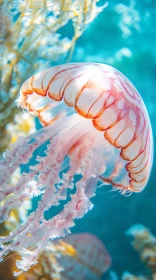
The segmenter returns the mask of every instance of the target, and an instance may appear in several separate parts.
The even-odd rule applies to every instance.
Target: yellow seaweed
[[[18,135],[13,138],[8,129],[7,125],[11,123],[16,125],[14,117],[19,111],[15,104],[15,100],[22,84],[32,74],[52,65],[59,58],[68,54],[68,60],[70,60],[75,46],[76,41],[82,34],[89,23],[93,21],[96,16],[108,5],[106,4],[100,7],[96,5],[99,0],[42,0],[38,1],[34,0],[29,0],[23,1],[19,0],[15,1],[8,0],[4,1],[0,0],[0,5],[0,55],[2,58],[0,62],[1,94],[0,92],[0,154],[9,146],[10,142],[13,142]],[[73,32],[70,39],[66,36],[61,35],[60,30],[63,26],[65,26],[70,22],[73,27]],[[22,127],[20,127],[23,133]]]

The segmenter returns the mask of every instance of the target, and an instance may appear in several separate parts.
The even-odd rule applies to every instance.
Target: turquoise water
[[[156,51],[155,47],[156,39],[155,19],[156,13],[155,1],[130,1],[116,1],[111,1],[109,5],[87,29],[82,36],[77,42],[71,62],[93,62],[106,63],[115,67],[125,74],[134,84],[140,93],[146,105],[151,120],[153,132],[154,142],[156,138],[156,112],[155,108],[156,104],[156,81],[155,77],[156,73]],[[85,232],[92,233],[99,237],[105,244],[112,258],[112,265],[110,270],[104,275],[102,279],[113,279],[111,271],[115,272],[117,279],[120,279],[124,271],[128,271],[133,274],[148,274],[148,270],[141,262],[139,256],[134,250],[131,245],[131,238],[126,235],[126,231],[134,224],[142,224],[149,228],[156,235],[156,197],[155,182],[156,178],[155,173],[155,156],[150,179],[144,191],[137,194],[133,194],[129,197],[122,196],[115,192],[111,192],[111,187],[106,186],[98,189],[95,196],[92,200],[94,208],[90,211],[81,219],[76,221],[75,227],[70,230],[74,233]],[[68,33],[69,38],[72,33],[72,29],[69,23],[66,27],[61,30],[62,34]],[[56,64],[66,63],[66,59],[60,59]],[[99,2],[104,4],[104,1]]]
[[[126,9],[130,2],[128,1],[110,1],[109,5],[87,29],[83,35],[78,41],[73,56],[72,61],[93,61],[111,64],[125,74],[134,84],[140,93],[146,105],[152,124],[154,143],[156,138],[156,43],[156,1],[143,1],[131,1],[131,8]],[[104,241],[112,257],[112,265],[111,269],[115,271],[120,279],[122,274],[125,270],[135,274],[147,274],[145,266],[140,261],[139,256],[134,250],[131,245],[131,239],[124,233],[134,224],[142,224],[150,228],[154,235],[156,232],[156,163],[155,156],[151,176],[146,188],[142,193],[134,194],[128,198],[116,193],[110,192],[110,188],[106,187],[97,190],[96,197],[92,199],[95,207],[82,219],[77,221],[75,227],[71,230],[74,232],[88,231],[96,235]],[[102,278],[109,279],[109,273]],[[131,24],[125,24],[126,19]]]
[[[108,6],[87,28],[82,36],[78,39],[70,62],[96,62],[109,64],[115,67],[127,76],[137,88],[143,99],[148,110],[151,121],[155,146],[156,138],[156,0],[119,1],[111,0]],[[121,279],[123,272],[128,271],[133,274],[143,274],[147,275],[149,271],[141,262],[139,256],[132,247],[130,237],[126,235],[126,231],[134,224],[142,224],[151,230],[152,233],[156,235],[156,166],[155,155],[154,158],[153,167],[149,181],[144,191],[140,193],[135,193],[128,197],[121,195],[116,192],[112,192],[110,186],[106,186],[97,189],[95,198],[90,199],[95,207],[90,211],[81,219],[76,221],[75,225],[71,230],[72,233],[87,232],[94,234],[101,239],[107,248],[112,258],[112,265],[109,271],[103,276],[102,280],[110,280]],[[61,29],[62,35],[66,34],[70,38],[73,32],[70,22],[67,26]],[[61,64],[67,62],[67,57],[61,58],[54,62],[51,62],[51,66]],[[35,198],[33,202],[35,209],[37,202]],[[104,1],[99,1],[98,6],[106,2]],[[36,121],[38,129],[40,126],[37,120]],[[50,215],[54,213],[52,208]],[[113,278],[113,272],[117,278]]]

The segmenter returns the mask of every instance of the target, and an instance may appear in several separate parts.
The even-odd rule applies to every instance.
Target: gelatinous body
[[[147,183],[151,167],[152,159],[152,136],[149,118],[144,104],[138,92],[129,80],[120,72],[114,68],[108,65],[85,63],[87,64],[68,64],[48,69],[32,77],[25,82],[21,90],[21,94],[18,101],[19,105],[35,113],[43,124],[47,125],[64,115],[72,114],[75,111],[80,115],[87,119],[91,119],[94,127],[99,131],[104,132],[104,146],[106,141],[110,143],[113,149],[120,151],[119,157],[116,168],[125,168],[128,176],[127,184],[121,182],[115,183],[114,179],[118,174],[119,170],[104,179],[116,186],[122,187],[134,191],[141,191]]]
[[[10,209],[20,206],[25,199],[42,194],[42,199],[39,203],[37,210],[28,217],[27,223],[13,232],[11,236],[6,237],[2,242],[13,242],[2,249],[1,256],[7,254],[8,250],[22,250],[24,261],[17,266],[22,269],[26,269],[29,263],[35,263],[39,248],[45,246],[50,238],[66,235],[73,224],[73,219],[82,217],[92,206],[90,199],[95,193],[96,187],[99,180],[112,185],[114,189],[119,189],[122,193],[142,191],[146,185],[149,177],[152,164],[153,150],[152,132],[149,118],[144,104],[138,92],[129,80],[121,73],[111,66],[93,63],[78,63],[62,65],[45,70],[33,76],[24,83],[21,89],[17,104],[37,116],[45,127],[33,134],[25,138],[19,138],[11,151],[7,151],[0,165],[3,174],[1,182],[0,196],[2,200],[10,194],[14,194],[14,199],[8,198],[7,202],[1,207],[1,221],[6,219]],[[45,156],[37,156],[37,164],[30,167],[29,172],[24,172],[16,185],[10,187],[8,179],[21,163],[27,163],[36,149],[49,140]],[[66,190],[74,187],[78,190],[71,196],[71,200],[58,215],[47,221],[44,217],[44,212],[51,206],[58,205],[59,201],[66,198]],[[31,261],[23,249],[36,244],[37,249],[31,253]],[[80,179],[75,180],[77,173]],[[17,241],[13,239],[18,235]]]

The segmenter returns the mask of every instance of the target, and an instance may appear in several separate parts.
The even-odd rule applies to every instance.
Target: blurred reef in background
[[[60,58],[62,56],[68,55],[68,60],[70,60],[75,46],[76,41],[83,33],[86,27],[107,5],[107,3],[97,7],[96,0],[75,1],[71,0],[43,0],[39,1],[33,0],[28,0],[24,1],[20,0],[13,1],[9,0],[0,0],[0,57],[1,55],[0,63],[1,92],[0,95],[0,153],[4,151],[8,146],[10,142],[14,142],[16,138],[21,132],[27,134],[34,126],[33,121],[27,113],[25,113],[27,121],[25,123],[25,117],[20,115],[15,115],[20,111],[15,104],[15,100],[22,84],[25,80],[36,72],[38,72],[55,64]],[[60,33],[60,29],[67,25],[69,21],[72,27],[72,35],[65,34],[64,36]],[[20,125],[22,121],[24,125]]]
[[[142,225],[134,225],[125,233],[129,236],[133,237],[132,247],[133,246],[135,250],[139,253],[140,259],[147,267],[149,269],[146,276],[142,275],[141,270],[139,276],[136,276],[131,274],[127,272],[124,273],[122,280],[155,280],[156,278],[156,236],[155,236],[151,233],[149,229]]]
[[[156,23],[156,0],[136,0],[109,1],[109,6],[104,0],[42,0],[38,1],[32,0],[0,0],[0,154],[14,142],[20,134],[26,135],[36,129],[35,120],[26,112],[22,112],[16,105],[15,101],[23,82],[32,75],[48,67],[67,62],[84,61],[91,61],[110,64],[123,72],[137,87],[145,102],[151,119],[154,137],[156,140],[156,112],[155,108],[156,102]],[[147,187],[143,193],[130,197],[128,201],[123,197],[115,196],[106,190],[97,192],[97,196],[92,200],[96,207],[93,213],[89,213],[82,221],[78,221],[73,231],[78,232],[90,232],[95,235],[106,244],[112,258],[111,271],[105,273],[102,279],[108,280],[156,280],[156,274],[156,205],[155,201],[156,193],[155,186],[156,176],[155,168],[155,157],[152,175]],[[0,235],[7,234],[13,226],[22,221],[31,207],[29,201],[24,209],[11,212],[9,223],[1,226]],[[75,261],[76,249],[64,242],[53,246],[53,252],[50,257],[51,261],[56,264],[56,255],[62,256],[62,252]],[[0,265],[0,279],[7,280],[13,280],[12,272],[15,268],[16,254]],[[34,278],[28,278],[22,274],[18,276],[17,280],[60,279],[48,274],[42,278],[40,274]],[[44,253],[39,259],[40,269],[45,266]],[[133,238],[133,250],[124,231]],[[143,224],[146,226],[131,226],[137,223]],[[154,233],[152,234],[148,228]]]

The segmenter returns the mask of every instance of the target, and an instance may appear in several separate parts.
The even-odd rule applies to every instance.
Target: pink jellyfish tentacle
[[[1,189],[1,200],[2,200],[7,197],[7,201],[4,201],[3,206],[0,206],[0,213],[1,213],[0,217],[0,221],[2,222],[7,219],[11,209],[13,208],[17,208],[21,206],[25,199],[31,198],[34,196],[38,196],[42,191],[40,188],[40,183],[38,179],[38,184],[36,184],[35,178],[34,178],[36,174],[37,173],[42,171],[42,167],[41,169],[42,164],[39,165],[41,166],[37,165],[36,171],[21,174],[23,175],[19,180],[16,185],[9,188],[9,182],[4,184],[4,182],[2,182]],[[41,141],[40,139],[40,144],[44,143],[52,134],[54,135],[57,133],[58,129],[55,130],[55,125],[53,128],[53,133],[49,134],[45,134],[46,136],[41,138],[43,139]],[[35,146],[39,146],[36,139],[35,138],[36,134],[32,135],[32,139],[35,141],[36,140]],[[10,165],[13,165],[13,168],[16,169],[18,165],[14,166],[12,162]],[[23,149],[21,149],[21,158],[23,155]],[[14,194],[14,198],[13,200],[11,195],[10,197],[10,194]],[[48,159],[49,161],[48,156],[44,163],[45,165]],[[29,155],[32,150],[32,145],[30,148]],[[18,154],[20,154],[20,149],[18,149]],[[29,160],[28,153],[27,155],[27,160]],[[24,158],[26,158],[26,154],[24,154]],[[8,162],[11,162],[10,158]],[[24,163],[24,161],[21,162]],[[34,149],[34,144],[33,147]],[[33,169],[32,167],[31,170]],[[47,128],[46,131],[47,132]]]
[[[62,149],[61,146],[61,139],[60,135],[57,136],[53,139],[55,140],[52,146],[52,143],[49,144],[49,148],[47,152],[47,156],[44,162],[44,167],[46,163],[46,167],[43,168],[43,164],[41,163],[35,166],[31,169],[35,170],[41,173],[39,180],[37,181],[39,185],[45,181],[46,189],[41,202],[40,202],[36,212],[33,213],[28,220],[27,225],[21,227],[10,236],[4,240],[4,242],[8,242],[18,235],[19,237],[21,234],[20,240],[24,240],[25,240],[25,236],[29,235],[30,231],[32,235],[32,228],[37,225],[32,222],[34,221],[43,221],[42,216],[45,210],[51,206],[56,204],[61,199],[61,195],[62,189],[57,194],[56,190],[54,186],[60,179],[58,176],[59,168],[60,164],[65,156],[68,152],[69,148],[80,140],[82,133],[82,137],[81,146],[84,140],[84,137],[87,138],[87,127],[84,127],[84,132],[80,124],[78,130],[78,126],[74,125],[73,136],[72,133],[72,129],[70,129],[70,135],[68,145],[66,143],[63,148],[63,140],[68,132],[63,133],[62,144]],[[79,154],[79,164],[75,167],[80,169],[81,161],[85,161],[83,159],[85,155],[85,149],[88,148],[89,151],[90,146],[83,148],[83,152],[81,147],[81,157]],[[69,187],[69,178],[71,178],[71,174],[67,181],[65,188]],[[17,244],[15,241],[15,247],[20,247],[20,242],[19,240]],[[81,181],[80,187],[85,186],[85,180],[83,180],[83,185]],[[51,158],[55,158],[54,164],[51,164]],[[76,170],[72,170],[73,176]],[[60,148],[59,154],[57,152],[58,148]],[[76,135],[74,135],[75,129],[76,127]],[[58,146],[58,136],[60,141]],[[16,202],[14,199],[14,208]],[[35,240],[37,241],[35,234],[34,236]],[[82,204],[82,202],[80,201],[77,203]],[[63,154],[61,154],[61,150],[63,150]],[[13,251],[13,243],[11,247]],[[76,215],[70,217],[76,217]],[[81,168],[83,168],[82,164]],[[44,173],[42,174],[42,170]],[[55,194],[55,196],[51,195]],[[2,238],[1,242],[3,242]],[[24,243],[26,244],[26,240]],[[40,159],[43,160],[43,158]],[[30,191],[30,189],[27,190]],[[48,164],[49,161],[49,166]],[[67,175],[66,178],[67,180]],[[79,206],[74,206],[77,207]],[[38,226],[39,228],[39,223]]]
[[[49,183],[47,178],[49,173],[52,177],[52,175],[49,171],[51,170],[49,169],[56,169],[56,165],[58,165],[58,168],[55,173],[57,174],[59,170],[59,160],[61,164],[61,162],[67,153],[68,146],[67,148],[66,146],[66,151],[64,148],[64,154],[61,159],[59,153],[57,156],[56,150],[57,152],[60,148],[61,137],[62,136],[58,135],[53,139],[51,141],[51,145],[49,149],[47,151],[47,156],[46,158],[42,157],[37,157],[37,160],[40,162],[34,166],[30,167],[30,169],[34,171],[33,172],[27,173],[24,174],[16,185],[11,191],[11,188],[9,192],[5,195],[13,193],[12,194],[16,195],[16,196],[13,201],[12,197],[8,198],[6,202],[0,209],[1,211],[1,221],[6,219],[6,215],[9,215],[9,211],[13,208],[17,208],[21,206],[23,201],[34,196],[38,196],[42,190],[40,190],[40,186],[43,186],[43,182]],[[71,133],[71,138],[72,140],[70,144],[82,134],[80,133],[85,133],[81,130],[78,134],[73,136],[72,131],[72,127],[70,131]],[[40,175],[37,181],[37,186],[34,176],[40,172]],[[74,128],[73,133],[74,133],[76,127],[78,131],[78,125],[77,127],[74,121]],[[63,135],[62,144],[62,150],[63,148],[63,140],[65,136],[66,138],[66,134]],[[55,160],[52,165],[52,157],[56,159]],[[53,182],[49,182],[50,186],[51,186]],[[80,124],[79,126],[79,131],[80,129]],[[56,178],[55,174],[55,177],[51,178]],[[60,177],[58,180],[60,181]],[[56,197],[55,195],[55,199],[56,201]],[[46,165],[46,170],[45,168]]]
[[[70,233],[70,229],[74,224],[74,220],[80,218],[93,207],[90,198],[95,195],[99,179],[104,184],[111,184],[113,188],[119,190],[124,194],[130,192],[140,192],[147,184],[152,164],[153,150],[152,132],[149,118],[144,104],[138,92],[127,78],[121,73],[111,66],[93,63],[79,63],[77,64],[68,64],[46,69],[27,80],[22,87],[18,99],[17,104],[37,116],[45,127],[30,136],[20,138],[9,151],[5,153],[4,158],[0,163],[1,176],[0,187],[0,198],[4,201],[0,208],[0,222],[7,220],[10,210],[21,206],[26,199],[30,199],[35,196],[41,196],[37,209],[29,215],[26,222],[14,230],[10,235],[0,238],[1,246],[0,256],[2,260],[10,250],[21,252],[22,260],[16,263],[19,270],[27,270],[31,265],[36,263],[39,251],[48,245],[49,240]],[[66,192],[71,189],[76,190],[74,194],[70,194],[70,200],[59,213],[46,221],[44,214],[50,207],[59,205],[61,200],[67,201],[68,196]],[[10,177],[22,163],[27,163],[29,170],[22,173],[21,177],[15,185],[10,184]],[[48,144],[43,156],[36,156],[37,163],[33,166],[29,166],[29,162],[34,151],[44,144]]]
[[[22,163],[27,163],[32,156],[33,152],[50,138],[59,132],[58,129],[62,129],[64,124],[62,122],[62,127],[58,125],[59,123],[58,124],[54,124],[53,131],[52,131],[50,127],[48,127],[44,128],[44,133],[42,133],[43,129],[41,129],[31,135],[27,137],[20,136],[17,140],[10,148],[10,150],[7,150],[4,154],[4,158],[0,163],[0,168],[1,173],[0,181],[1,179],[0,189],[2,190],[7,188],[7,186],[9,191],[10,189],[10,185],[6,183],[10,177],[14,172],[21,164]],[[4,186],[3,188],[3,184],[5,184]]]
[[[88,208],[92,206],[91,204],[85,195],[82,187],[85,186],[85,180],[82,181],[80,185],[78,190],[75,195],[72,196],[72,201],[67,205],[69,206],[64,208],[66,209],[60,213],[60,215],[53,219],[51,223],[49,222],[51,221],[46,222],[46,231],[44,232],[50,231],[50,233],[48,234],[48,238],[53,237],[51,236],[55,237],[56,233],[54,229],[55,227],[59,227],[57,235],[59,236],[63,230],[65,226],[65,222],[67,221],[67,223],[66,227],[67,227],[71,227],[73,224],[73,219],[75,218],[79,218],[84,215],[84,213]],[[45,210],[53,204],[52,202],[51,191],[52,187],[56,181],[56,178],[58,171],[59,170],[55,169],[55,174],[51,174],[51,178],[55,178],[55,180],[50,179],[49,185],[48,186],[48,181],[46,178],[46,186],[47,188],[45,192],[42,200],[39,204],[38,208],[35,214],[34,220],[44,222],[42,216]],[[24,231],[22,226],[21,228],[23,232],[18,231],[16,234],[21,234],[20,238],[21,242],[18,239],[18,243],[15,243],[14,245],[19,248],[24,243],[21,241],[25,240],[24,244],[26,245],[25,235],[26,237],[27,235],[28,237],[30,230],[32,235],[33,234],[31,229],[28,226],[30,223],[30,218],[28,221],[29,223],[26,228]],[[58,161],[56,156],[56,161],[59,165],[64,156],[61,158],[59,154],[58,155]],[[32,222],[32,214],[31,216],[31,223],[32,223],[31,227],[37,226]],[[6,240],[5,238],[5,242],[10,240],[15,236],[10,236],[12,237]],[[26,257],[24,257],[23,268],[26,261]],[[61,223],[57,223],[58,217],[61,221]],[[34,237],[37,242],[37,237],[34,232]],[[26,250],[22,253],[28,254],[28,250]],[[40,232],[42,227],[43,230],[43,222],[42,225],[39,229]],[[36,256],[36,249],[35,247],[34,256]],[[56,202],[56,195],[53,200]],[[84,151],[83,154],[83,158],[81,155],[81,159],[83,159],[84,155]],[[74,212],[73,214],[71,210],[72,208],[75,213]],[[61,199],[60,195],[57,200]],[[11,246],[13,251],[13,245],[13,243]],[[40,247],[38,243],[38,251]],[[33,256],[33,254],[31,251],[31,256]],[[48,227],[48,224],[50,224],[50,227]],[[43,245],[43,239],[42,241],[42,247]],[[20,268],[20,265],[18,265],[18,268]],[[65,155],[66,153],[68,151],[65,151]],[[66,230],[67,233],[68,228]],[[39,233],[36,234],[39,235]],[[46,234],[47,235],[45,232],[44,235]],[[10,250],[9,247],[8,250]],[[78,183],[77,186],[78,188]],[[84,195],[84,200],[83,198]],[[49,200],[49,205],[48,203]]]
[[[77,126],[76,128],[77,134],[73,137],[71,129],[70,132],[71,140],[69,142],[69,148],[66,144],[66,150],[64,150],[64,154],[61,155],[60,151],[56,157],[55,156],[55,161],[53,165],[51,163],[48,167],[48,160],[50,163],[52,157],[58,153],[56,153],[58,142],[56,138],[53,146],[49,145],[50,147],[47,152],[49,154],[45,160],[44,165],[46,164],[46,172],[42,164],[36,165],[33,169],[41,172],[43,168],[44,174],[40,175],[41,179],[37,182],[40,184],[40,180],[45,182],[46,186],[46,189],[41,202],[39,204],[38,208],[35,213],[31,215],[25,227],[22,226],[10,236],[4,240],[6,242],[11,241],[17,234],[21,235],[20,239],[25,241],[26,246],[26,242],[25,237],[31,232],[32,235],[32,228],[37,225],[34,225],[33,221],[43,221],[42,217],[45,210],[51,206],[56,204],[61,199],[61,195],[62,189],[61,187],[61,191],[56,192],[54,185],[59,180],[58,173],[59,166],[64,157],[67,153],[71,145],[77,140],[76,144],[80,149],[76,152],[79,153],[79,159],[76,166],[72,172],[73,176],[76,171],[76,167],[78,173],[81,173],[80,169],[84,169],[85,171],[83,175],[83,180],[75,185],[80,188],[77,192],[72,198],[71,207],[75,207],[75,215],[68,214],[68,218],[63,219],[68,221],[69,226],[73,224],[72,219],[78,217],[77,212],[83,207],[81,211],[83,213],[86,206],[86,201],[91,207],[91,205],[84,193],[85,200],[79,198],[77,202],[76,197],[80,197],[79,192],[82,196],[82,187],[85,187],[85,183],[88,178],[85,174],[89,173],[89,159],[87,158],[85,163],[85,158],[86,150],[89,152],[92,142],[93,141],[87,141],[91,143],[86,146],[86,142],[83,147],[84,136],[87,139],[87,126],[83,131],[81,126],[79,126],[79,131]],[[71,177],[71,173],[69,179],[67,172],[66,177],[67,181],[65,186],[62,187],[66,188],[69,187],[69,180]],[[79,140],[81,136],[81,134],[85,134],[82,137],[83,141],[78,145]],[[16,242],[14,245],[19,248],[21,244],[18,239],[18,245]],[[63,216],[66,215],[66,211],[59,215],[63,218]],[[61,133],[63,134],[62,142],[67,133],[65,134]],[[53,168],[55,171],[55,173],[49,171]],[[54,232],[53,227],[52,228],[52,232],[50,235]],[[34,235],[35,240],[37,241],[35,234]],[[56,196],[52,197],[53,193]],[[84,164],[85,164],[87,168],[86,170]],[[69,224],[69,217],[71,220]],[[13,249],[13,243],[12,245],[12,251]],[[61,137],[59,142],[61,142]],[[83,205],[83,201],[85,204]],[[67,210],[69,212],[68,207]],[[1,242],[3,242],[2,238]]]

